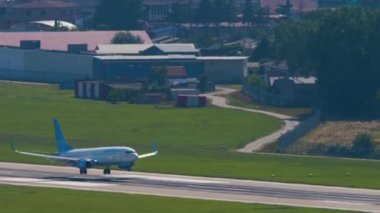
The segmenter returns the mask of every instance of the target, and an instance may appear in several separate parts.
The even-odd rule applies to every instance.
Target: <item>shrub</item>
[[[351,149],[351,151],[354,157],[370,157],[375,151],[375,143],[373,137],[367,133],[364,133],[357,135],[353,141],[353,145]]]
[[[142,44],[143,42],[143,40],[138,36],[136,36],[129,32],[119,32],[112,38],[111,43],[114,44]]]

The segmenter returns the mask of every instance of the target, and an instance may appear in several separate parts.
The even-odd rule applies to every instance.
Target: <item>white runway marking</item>
[[[112,175],[111,177],[130,178],[134,178],[150,180],[161,181],[159,180],[166,181],[174,182],[191,183],[199,183],[210,184],[214,184],[218,183],[225,184],[229,182],[219,181],[204,180],[196,179],[181,178],[169,177],[155,177],[151,176],[133,175]]]
[[[50,185],[54,185],[71,186],[90,187],[96,187],[109,186],[112,184],[98,183],[83,182],[77,181],[58,181],[41,179],[31,178],[0,178],[0,182],[22,183],[34,183]]]

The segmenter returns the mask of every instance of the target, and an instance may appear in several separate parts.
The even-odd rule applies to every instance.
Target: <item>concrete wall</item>
[[[281,151],[285,151],[289,146],[297,142],[300,138],[304,136],[315,128],[320,124],[321,118],[321,112],[318,110],[314,110],[313,114],[307,118],[301,121],[299,125],[293,130],[286,133],[279,138],[278,143],[278,147]]]
[[[19,49],[5,48],[0,48],[0,69],[15,70],[24,70],[24,51],[20,51]]]
[[[215,82],[220,83],[224,83],[241,82],[244,73],[246,72],[247,66],[246,60],[213,60],[201,59],[204,63],[204,69],[205,75],[209,77],[209,79]]]
[[[92,77],[93,60],[92,56],[66,53],[44,51],[38,50],[28,50],[8,48],[0,48],[0,78],[18,80],[49,82],[58,82],[62,81],[83,79]]]

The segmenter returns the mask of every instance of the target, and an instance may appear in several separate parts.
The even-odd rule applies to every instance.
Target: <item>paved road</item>
[[[0,163],[0,184],[21,185],[25,185],[45,187],[64,188],[83,190],[114,192],[133,194],[142,194],[203,199],[211,200],[234,201],[248,203],[261,203],[311,207],[376,212],[380,212],[380,190],[355,189],[349,188],[319,186],[315,186],[299,184],[289,184],[268,182],[215,178],[209,178],[134,172],[112,171],[112,175],[108,176],[102,175],[102,170],[90,169],[88,175],[84,176],[78,175],[78,169],[70,167],[62,167],[24,164]]]
[[[225,96],[232,93],[237,91],[236,89],[221,87],[217,87],[217,91],[212,93],[206,94],[204,95],[211,100],[213,105],[220,107],[225,108],[240,110],[250,112],[259,113],[271,116],[279,119],[283,121],[284,123],[281,129],[271,134],[251,142],[250,142],[242,148],[237,150],[238,152],[248,153],[261,150],[264,146],[274,142],[278,140],[281,136],[287,132],[292,130],[299,125],[299,122],[292,117],[285,115],[271,112],[240,107],[229,105]]]

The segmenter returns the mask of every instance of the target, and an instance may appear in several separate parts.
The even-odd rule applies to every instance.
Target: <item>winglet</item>
[[[156,153],[158,153],[158,146],[155,144],[153,144],[152,147],[152,151]]]
[[[152,151],[151,153],[143,154],[138,156],[139,159],[153,156],[157,154],[158,153],[158,149],[157,145],[154,144],[152,147]]]
[[[11,144],[10,142],[10,145],[13,151],[16,151],[15,147],[12,142]]]

